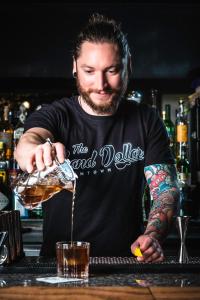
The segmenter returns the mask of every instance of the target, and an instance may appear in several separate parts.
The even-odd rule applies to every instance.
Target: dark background
[[[7,2],[0,5],[0,89],[12,86],[32,84],[33,81],[40,85],[52,86],[52,84],[63,86],[72,80],[72,65],[71,52],[72,42],[81,26],[85,23],[90,15],[94,12],[104,13],[122,23],[122,29],[127,34],[133,58],[133,80],[140,89],[144,85],[150,87],[155,82],[165,89],[174,88],[185,91],[191,89],[191,81],[196,75],[196,71],[200,66],[200,5],[195,1],[170,1],[166,2],[156,1],[147,2],[143,1],[119,1],[111,2],[101,1],[93,3],[92,1],[82,2],[75,1],[71,2],[57,1],[29,1],[28,4]]]

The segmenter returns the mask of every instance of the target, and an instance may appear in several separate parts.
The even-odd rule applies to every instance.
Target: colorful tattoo
[[[156,164],[145,167],[145,176],[150,189],[150,192],[152,200],[152,206],[150,212],[146,229],[145,234],[149,234],[161,241],[164,239],[167,234],[172,221],[172,219],[176,211],[177,204],[179,195],[179,191],[177,181],[176,170],[174,165],[164,164]]]

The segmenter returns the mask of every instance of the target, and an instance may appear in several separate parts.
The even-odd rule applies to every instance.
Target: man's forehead
[[[86,41],[84,42],[83,42],[80,48],[80,54],[79,56],[83,55],[90,52],[98,51],[102,51],[102,50],[106,52],[107,51],[111,51],[118,55],[119,55],[119,48],[117,44],[109,42],[102,42],[104,41],[94,42]]]

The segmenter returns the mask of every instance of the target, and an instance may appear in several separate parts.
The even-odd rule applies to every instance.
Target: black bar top
[[[45,285],[60,286],[115,286],[194,286],[200,286],[200,257],[190,257],[189,264],[182,264],[178,263],[177,257],[170,256],[162,263],[138,263],[135,258],[127,257],[90,257],[90,274],[88,282],[77,282],[53,284],[39,282],[36,278],[40,278],[56,276],[56,263],[55,258],[33,257],[24,257],[19,261],[7,266],[0,266],[0,286],[28,286],[26,285],[35,286]]]

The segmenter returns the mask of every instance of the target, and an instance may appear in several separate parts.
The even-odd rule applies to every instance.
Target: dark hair
[[[127,58],[130,56],[130,52],[128,43],[127,39],[125,35],[121,30],[121,28],[120,24],[117,24],[115,20],[111,19],[109,19],[103,15],[96,13],[91,16],[88,22],[84,28],[80,31],[74,44],[73,56],[75,60],[79,57],[81,49],[82,44],[87,41],[89,42],[98,43],[108,42],[109,43],[116,44],[118,47],[120,52],[121,58]]]

